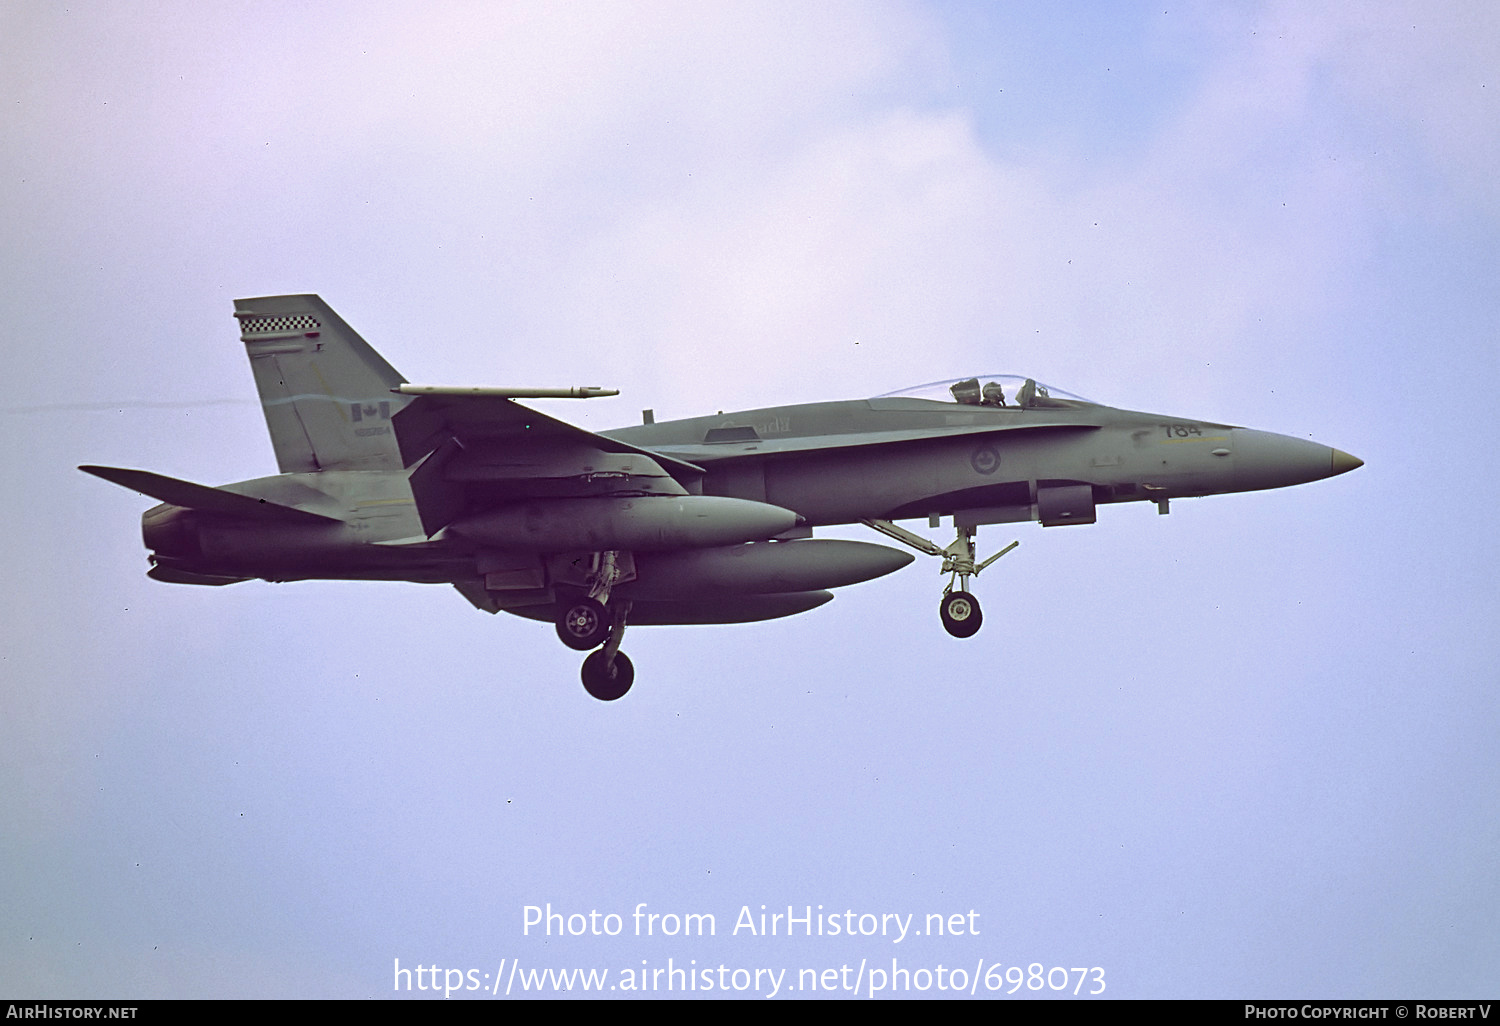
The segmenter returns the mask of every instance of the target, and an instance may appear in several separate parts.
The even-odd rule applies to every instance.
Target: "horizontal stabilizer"
[[[218,488],[198,484],[142,470],[86,465],[77,469],[173,505],[245,518],[286,523],[319,524],[325,525],[343,523],[338,519]]]

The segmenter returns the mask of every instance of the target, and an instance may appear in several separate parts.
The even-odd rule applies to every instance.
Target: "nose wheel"
[[[947,591],[940,604],[940,618],[945,629],[951,635],[958,638],[967,638],[973,636],[982,626],[982,613],[978,600],[971,594],[965,591]]]
[[[976,634],[982,624],[982,614],[978,600],[968,590],[968,580],[1017,547],[1020,542],[1014,541],[982,562],[976,563],[976,526],[958,527],[956,540],[944,549],[929,540],[886,520],[863,520],[866,525],[927,555],[939,557],[943,560],[940,572],[951,575],[939,608],[940,619],[946,631],[954,637],[967,638]]]

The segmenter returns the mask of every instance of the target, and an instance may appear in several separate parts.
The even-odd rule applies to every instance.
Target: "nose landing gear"
[[[975,564],[977,526],[958,527],[956,540],[944,549],[929,540],[886,520],[863,520],[866,525],[927,555],[941,557],[943,561],[940,572],[951,575],[939,608],[940,618],[946,631],[954,637],[965,638],[973,636],[982,626],[982,612],[977,598],[968,591],[968,580],[1017,547],[1020,541],[1014,541],[982,562]]]

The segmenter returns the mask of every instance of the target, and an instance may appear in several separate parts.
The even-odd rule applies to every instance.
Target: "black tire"
[[[613,675],[606,669],[605,654],[602,649],[590,654],[583,663],[581,675],[584,687],[593,698],[603,701],[614,701],[624,696],[631,688],[634,678],[634,668],[628,657],[622,652],[616,652],[613,665]]]
[[[611,628],[611,617],[605,606],[592,598],[584,597],[559,603],[556,624],[557,635],[563,643],[574,650],[585,651],[601,646],[608,638]]]
[[[945,630],[954,637],[967,638],[977,633],[982,624],[982,614],[978,600],[971,593],[956,591],[945,595],[940,606],[940,616]]]

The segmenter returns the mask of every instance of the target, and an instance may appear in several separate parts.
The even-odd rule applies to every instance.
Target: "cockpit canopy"
[[[910,398],[995,408],[1037,409],[1042,408],[1070,408],[1076,405],[1098,405],[1088,400],[1068,392],[1038,383],[1034,379],[1013,375],[990,374],[929,383],[882,395],[876,398]]]

